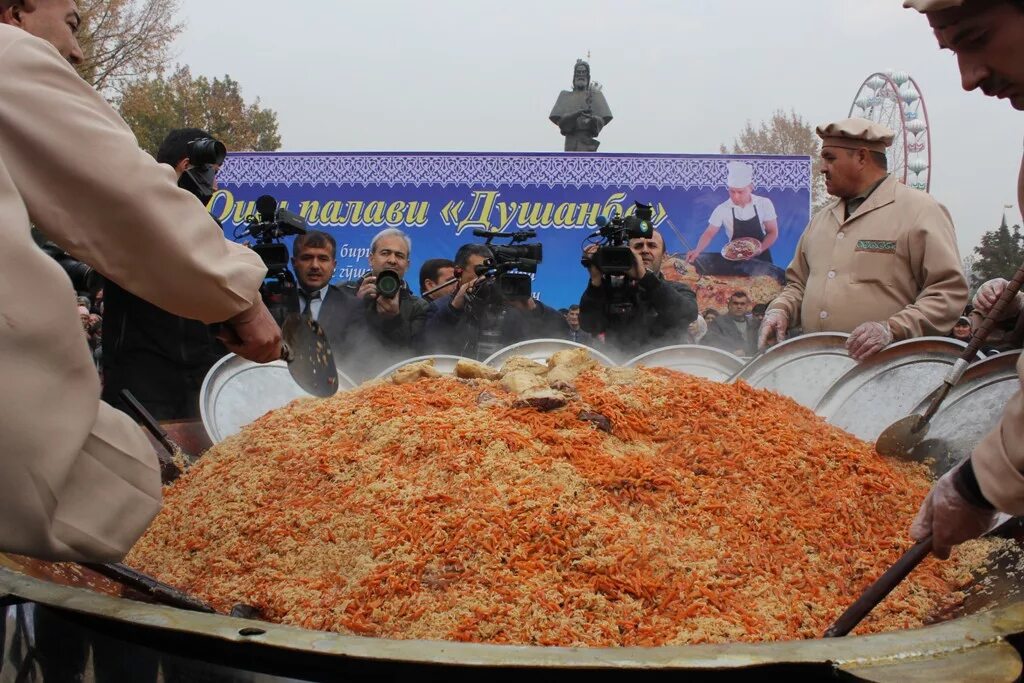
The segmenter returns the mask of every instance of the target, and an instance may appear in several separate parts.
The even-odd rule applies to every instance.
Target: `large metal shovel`
[[[336,393],[339,385],[337,373],[332,350],[322,328],[315,320],[290,313],[282,326],[282,336],[283,340],[281,359],[286,361],[291,376],[302,389],[315,396],[328,397]]]
[[[969,365],[976,357],[978,351],[1009,301],[1014,298],[1024,281],[1024,263],[1022,263],[1014,277],[1008,284],[995,304],[988,313],[982,324],[974,334],[970,343],[944,378],[943,385],[928,406],[924,414],[912,414],[902,418],[885,429],[876,441],[875,448],[880,455],[904,458],[909,456],[917,445],[924,439],[929,429],[931,420],[955,384],[959,381]]]

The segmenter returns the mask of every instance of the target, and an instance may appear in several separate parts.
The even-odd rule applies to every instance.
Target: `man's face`
[[[487,258],[483,255],[471,254],[468,258],[460,280],[460,284],[471,282],[477,278],[475,270],[477,266],[482,265],[486,262]]]
[[[310,292],[321,289],[329,283],[335,269],[336,261],[333,250],[329,247],[307,247],[300,248],[292,258],[292,265],[300,284],[305,290]]]
[[[75,0],[35,0],[22,7],[16,7],[5,10],[0,14],[0,23],[5,23],[20,27],[27,32],[52,44],[64,58],[74,65],[80,64],[85,60],[76,36],[81,20]]]
[[[431,289],[444,282],[451,280],[454,276],[454,267],[446,266],[443,266],[438,269],[436,281],[429,278],[424,280],[425,287],[425,291]],[[429,295],[433,300],[450,294],[454,294],[457,283],[453,283]]]
[[[740,318],[745,317],[750,307],[750,299],[746,297],[731,297],[728,302],[728,310],[730,315],[735,318]]]
[[[577,66],[574,71],[574,87],[577,89],[584,89],[588,86],[589,78],[588,72],[586,68],[582,66]]]
[[[635,253],[639,254],[646,268],[656,273],[660,273],[664,252],[664,240],[660,233],[654,232],[650,238],[634,238],[629,241],[629,246]]]
[[[980,88],[987,96],[1008,100],[1015,109],[1024,111],[1024,10],[1005,1],[979,7],[968,2],[966,7],[954,8],[928,15],[940,47],[952,51],[956,56],[964,90],[969,91]]]
[[[571,329],[575,330],[579,328],[579,309],[570,309],[566,315],[566,319],[568,324]]]
[[[970,324],[956,324],[953,329],[954,335],[959,339],[966,339],[972,336],[972,330]]]
[[[863,170],[865,166],[860,150],[852,150],[830,146],[822,147],[820,158],[820,171],[825,177],[826,189],[829,194],[843,198],[850,198],[856,195],[862,183]]]
[[[735,205],[740,207],[744,207],[751,203],[752,199],[752,185],[749,185],[743,188],[728,188],[731,202]]]
[[[409,255],[405,240],[397,235],[390,235],[380,238],[376,243],[374,252],[369,255],[369,263],[374,276],[385,270],[395,271],[403,279],[409,264]]]

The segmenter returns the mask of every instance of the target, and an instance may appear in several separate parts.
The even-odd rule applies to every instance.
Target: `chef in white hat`
[[[717,206],[711,215],[708,226],[700,238],[696,248],[687,253],[687,261],[691,263],[704,251],[720,230],[724,228],[729,241],[745,237],[757,239],[761,246],[756,259],[772,262],[769,249],[778,237],[777,215],[771,199],[753,194],[753,167],[748,163],[740,161],[730,161],[727,165],[726,185],[729,192],[729,199]]]

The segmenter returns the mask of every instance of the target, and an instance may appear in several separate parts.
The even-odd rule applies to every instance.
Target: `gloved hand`
[[[893,335],[887,323],[874,321],[861,324],[852,331],[846,343],[846,347],[851,357],[858,361],[865,360],[879,351],[892,342]]]
[[[1008,280],[1001,278],[995,278],[984,283],[975,295],[972,301],[973,308],[984,315],[992,308],[1005,289],[1008,284]],[[1010,318],[1020,313],[1024,306],[1024,295],[1019,291],[1013,300],[1009,302],[999,318],[1003,319]]]
[[[759,329],[758,342],[758,350],[765,349],[774,337],[776,343],[780,343],[786,339],[786,332],[789,326],[789,319],[787,314],[781,309],[772,309],[767,311]]]
[[[941,559],[947,559],[953,546],[982,535],[993,527],[1000,514],[994,509],[983,509],[971,503],[958,491],[954,482],[959,468],[969,466],[965,463],[944,474],[935,484],[927,496],[911,526],[910,535],[916,541],[922,540],[930,533],[933,538],[933,553]]]

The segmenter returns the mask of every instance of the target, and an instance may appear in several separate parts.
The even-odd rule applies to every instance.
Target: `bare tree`
[[[757,129],[748,121],[744,129],[732,145],[731,154],[759,154],[806,155],[812,157],[812,166],[819,157],[821,146],[815,128],[794,111],[787,113],[781,110],[776,110],[768,122],[762,122]],[[816,211],[830,201],[821,173],[812,172],[812,211]],[[731,153],[723,144],[720,148],[722,153]]]
[[[78,0],[82,21],[78,36],[86,60],[79,70],[85,79],[110,98],[119,93],[125,84],[138,78],[148,76],[167,64],[170,59],[170,45],[183,29],[185,24],[175,18],[179,8],[179,0]]]

